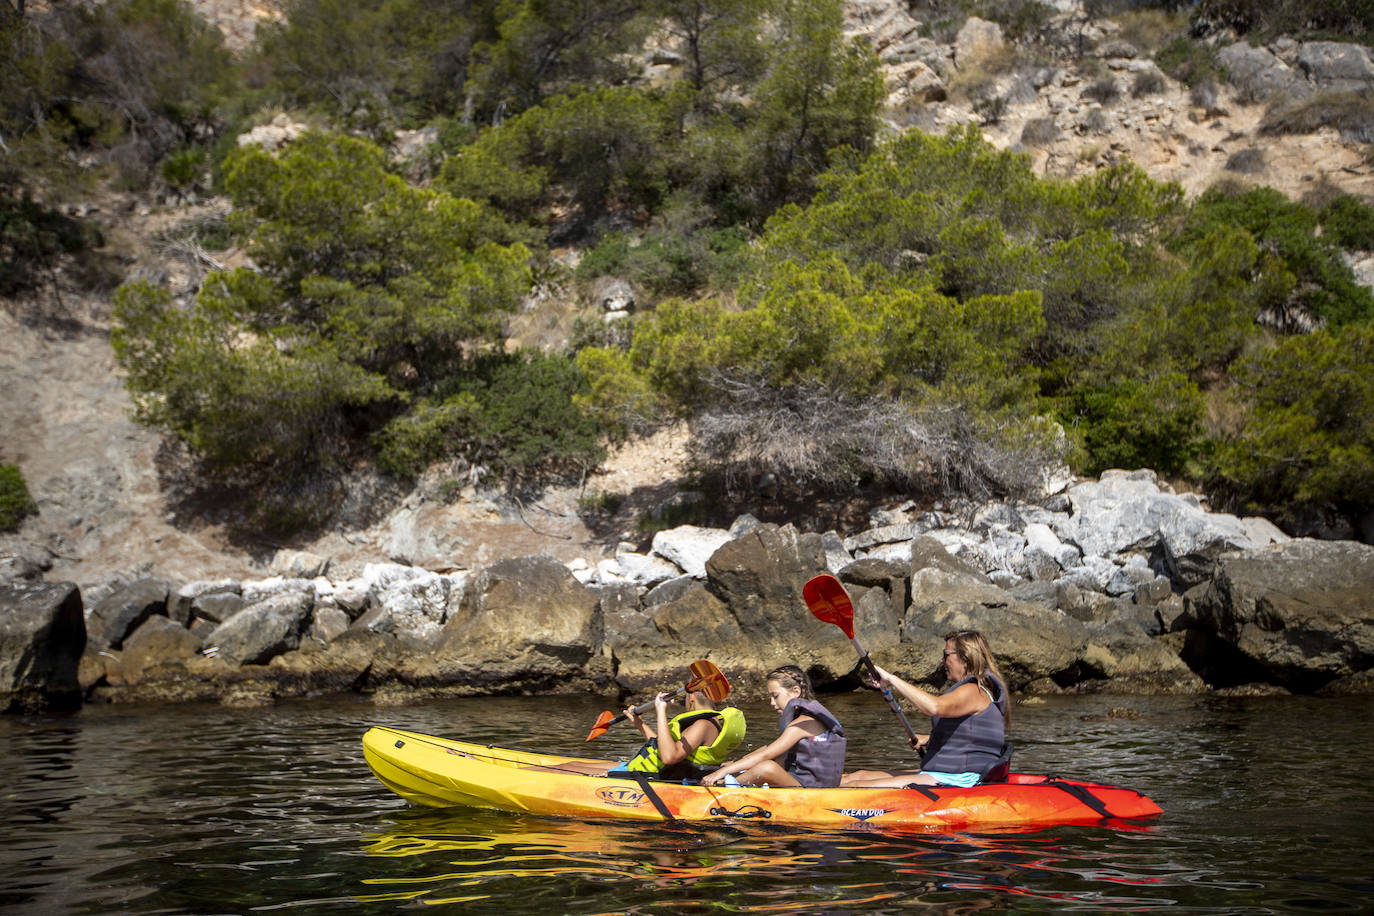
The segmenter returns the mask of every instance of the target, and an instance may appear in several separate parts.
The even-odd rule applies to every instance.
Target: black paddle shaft
[[[882,682],[879,672],[866,651],[855,636],[851,636],[850,640],[858,652],[862,663],[871,675],[891,709],[898,718],[907,733],[910,746],[914,749],[919,748],[919,740],[912,727],[901,709],[900,705],[889,686]]]

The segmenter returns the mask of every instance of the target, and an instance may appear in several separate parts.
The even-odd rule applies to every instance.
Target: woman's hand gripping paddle
[[[722,702],[730,693],[731,685],[717,666],[709,660],[698,660],[689,666],[693,676],[685,685],[668,696],[674,696],[686,692],[704,692],[713,703]],[[628,718],[625,714],[615,715],[609,710],[602,712],[586,739],[588,742],[604,734],[613,725]],[[654,707],[654,700],[633,708],[637,716]]]
[[[853,622],[854,612],[852,602],[842,584],[833,575],[821,574],[810,579],[803,585],[803,597],[811,613],[819,620],[838,626],[849,639],[859,654],[861,662],[881,689],[882,694],[906,731],[910,745],[915,749],[919,744],[917,736],[905,716],[890,687],[882,683],[876,667],[854,633]]]

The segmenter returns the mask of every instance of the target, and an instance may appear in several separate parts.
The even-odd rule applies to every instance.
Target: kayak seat
[[[981,784],[1000,783],[1007,782],[1010,772],[1010,764],[1015,745],[1005,741],[998,759],[984,775],[981,780]]]

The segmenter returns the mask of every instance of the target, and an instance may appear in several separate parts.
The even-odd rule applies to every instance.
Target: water
[[[700,828],[582,822],[481,811],[412,809],[370,777],[358,741],[368,725],[383,724],[509,746],[628,754],[636,744],[621,726],[589,747],[582,741],[604,698],[474,698],[383,710],[357,698],[304,701],[256,711],[197,706],[88,708],[75,717],[0,719],[0,762],[8,779],[0,798],[0,910],[39,913],[391,912],[426,905],[462,913],[899,913],[918,905],[949,913],[1148,910],[1212,913],[1365,912],[1374,889],[1374,796],[1364,775],[1374,733],[1374,699],[1073,697],[1012,710],[1017,770],[1079,776],[1142,790],[1165,808],[1164,816],[1148,823],[945,835],[807,831],[750,824]],[[900,728],[875,696],[826,698],[851,735],[850,766],[879,766],[901,751]],[[776,718],[762,703],[749,703],[751,746],[774,732]]]

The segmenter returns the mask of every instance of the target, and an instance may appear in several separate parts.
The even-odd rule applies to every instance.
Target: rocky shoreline
[[[935,679],[944,633],[973,627],[987,634],[1012,689],[1026,695],[1066,692],[1153,693],[1247,692],[1368,693],[1374,684],[1374,547],[1356,542],[1290,539],[1267,521],[1208,512],[1194,494],[1174,494],[1149,471],[1115,472],[1070,485],[1035,504],[992,503],[921,512],[912,503],[874,514],[873,527],[852,534],[804,532],[742,516],[727,530],[684,526],[659,532],[647,554],[625,545],[595,565],[538,555],[503,560],[472,570],[438,572],[392,563],[369,564],[360,577],[333,582],[326,557],[281,552],[270,579],[172,582],[150,577],[86,590],[21,574],[0,585],[0,694],[10,711],[74,708],[83,702],[206,701],[255,706],[280,698],[354,692],[391,705],[437,696],[561,693],[624,694],[678,681],[690,660],[707,656],[743,683],[783,661],[802,663],[825,691],[858,687],[854,652],[837,628],[813,619],[801,599],[801,585],[815,573],[834,571],[855,599],[855,630],[878,662],[919,681]]]

